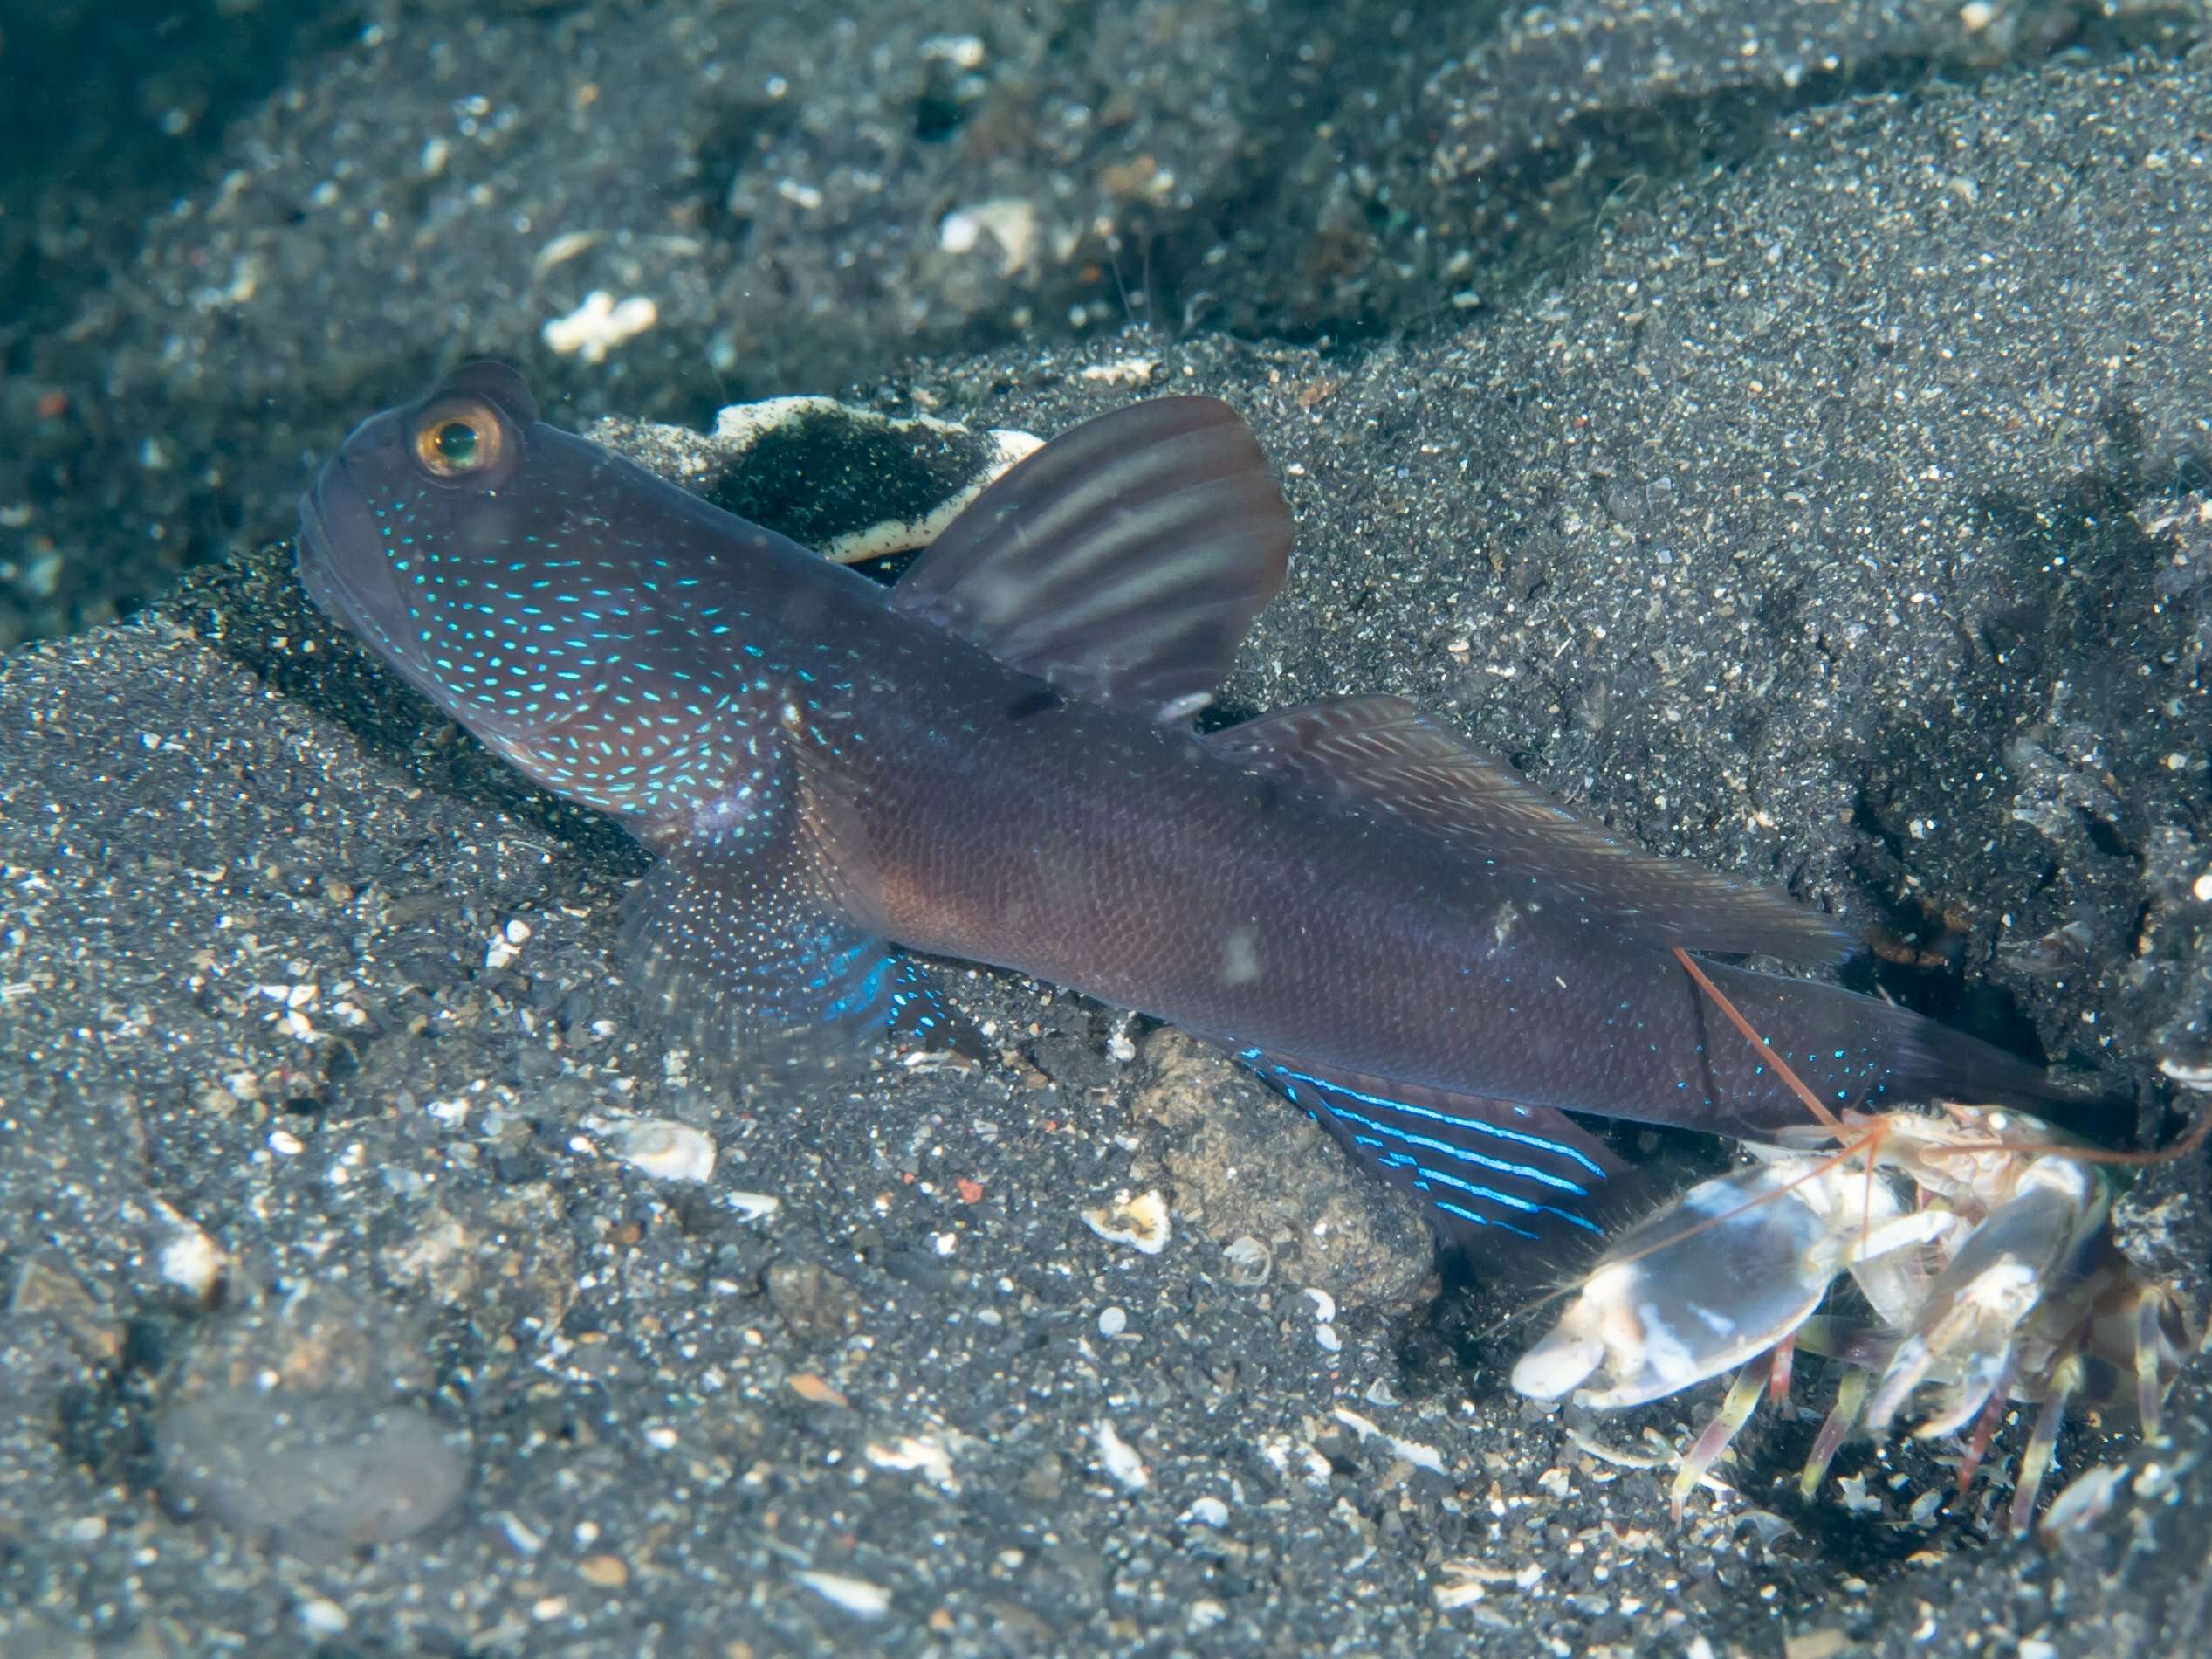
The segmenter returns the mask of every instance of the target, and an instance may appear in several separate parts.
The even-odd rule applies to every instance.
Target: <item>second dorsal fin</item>
[[[1391,816],[1580,904],[1643,938],[1709,951],[1755,953],[1799,960],[1838,960],[1857,948],[1858,940],[1835,919],[1798,905],[1785,895],[1638,849],[1570,812],[1502,764],[1481,754],[1410,703],[1394,697],[1371,696],[1300,706],[1207,734],[1205,742],[1222,758]]]
[[[898,609],[928,619],[1073,697],[1179,717],[1207,703],[1252,618],[1282,586],[1293,532],[1288,509],[1255,439],[1232,408],[1211,397],[1171,397],[1144,402],[1089,421],[1054,439],[992,484],[911,567],[893,591]]]

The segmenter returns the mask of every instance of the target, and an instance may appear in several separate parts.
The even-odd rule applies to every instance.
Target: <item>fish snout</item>
[[[326,460],[300,502],[300,526],[295,550],[295,566],[304,589],[325,614],[391,657],[402,654],[413,632],[410,609],[396,572],[393,569],[374,512],[340,453]]]

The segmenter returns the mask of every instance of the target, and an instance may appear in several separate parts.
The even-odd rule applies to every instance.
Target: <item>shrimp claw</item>
[[[1581,1286],[1554,1325],[1515,1365],[1511,1381],[1522,1394],[1616,1410],[1658,1400],[1741,1366],[1724,1407],[1686,1452],[1673,1494],[1675,1511],[1754,1411],[1762,1382],[1783,1393],[1793,1348],[1827,1354],[1851,1366],[1815,1444],[1800,1487],[1810,1497],[1854,1427],[1880,1435],[1923,1388],[1934,1390],[1934,1407],[1912,1431],[1920,1438],[1971,1432],[1961,1485],[1969,1483],[2007,1397],[2042,1406],[2022,1462],[2010,1519],[2024,1529],[2070,1401],[2132,1406],[2148,1429],[2191,1340],[2174,1295],[2145,1277],[2116,1248],[2110,1227],[2113,1186],[2106,1170],[2054,1145],[2054,1132],[2014,1112],[1950,1105],[1941,1112],[1844,1113],[1831,1130],[1845,1144],[1824,1153],[1750,1146],[1755,1161],[1697,1186],[1629,1229]],[[1838,1278],[1849,1275],[1878,1321],[1871,1333],[1814,1318]]]

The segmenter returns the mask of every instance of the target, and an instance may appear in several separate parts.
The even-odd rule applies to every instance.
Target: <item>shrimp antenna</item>
[[[1609,1255],[1605,1265],[1618,1266],[1642,1259],[1707,1229],[1725,1224],[1823,1175],[1863,1152],[1866,1152],[1868,1182],[1874,1179],[1872,1151],[1879,1146],[1883,1132],[1879,1126],[1855,1136],[1850,1126],[1823,1104],[1785,1059],[1773,1050],[1687,952],[1678,946],[1673,952],[1693,981],[1839,1143],[1831,1153],[1779,1187],[1626,1253]],[[1549,1291],[1477,1333],[1477,1339],[1486,1339],[1522,1318],[1583,1288],[1590,1280],[1586,1273]]]
[[[1755,1029],[1685,948],[1673,946],[1673,954],[1707,998],[1712,1001],[1764,1062],[1772,1066],[1785,1084],[1822,1125],[1840,1139],[1844,1139],[1844,1126]]]

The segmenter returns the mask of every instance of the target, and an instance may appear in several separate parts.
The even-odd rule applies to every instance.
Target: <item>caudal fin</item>
[[[2114,1102],[2093,1088],[1903,1008],[1831,985],[1700,962],[1703,971],[1775,1050],[1822,1100],[1834,1107],[1871,1108],[1941,1099],[2008,1106],[2089,1134],[2112,1132]],[[1750,1137],[1801,1126],[1808,1118],[1804,1105],[1783,1085],[1717,1008],[1712,1008],[1707,1042],[1728,1121],[1713,1127]]]

